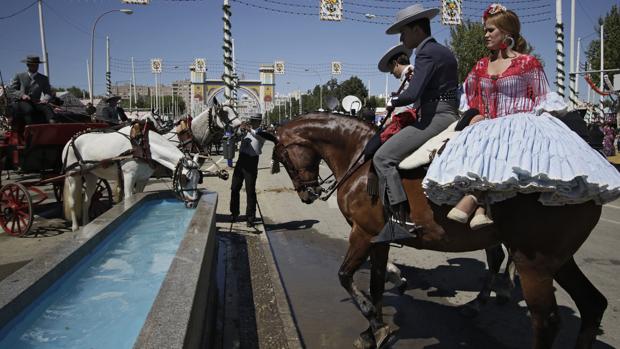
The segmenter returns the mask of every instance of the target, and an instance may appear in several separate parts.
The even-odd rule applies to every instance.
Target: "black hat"
[[[22,60],[23,63],[30,64],[37,64],[46,63],[43,61],[41,61],[39,56],[30,55],[25,58],[27,59]]]
[[[104,97],[104,102],[109,103],[113,101],[118,101],[122,99],[120,96],[112,95],[113,96],[109,96],[105,98]]]
[[[256,113],[258,114],[255,114],[250,117],[250,121],[262,121],[262,115],[260,113]]]

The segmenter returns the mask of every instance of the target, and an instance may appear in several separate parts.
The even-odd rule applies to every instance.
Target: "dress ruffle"
[[[433,203],[455,205],[466,194],[476,190],[487,191],[487,201],[494,203],[513,197],[518,193],[541,192],[539,200],[542,204],[553,206],[580,203],[593,200],[598,204],[604,204],[620,197],[620,173],[599,153],[594,150],[560,120],[547,113],[537,116],[530,113],[520,113],[491,120],[482,121],[464,129],[458,136],[447,144],[442,154],[433,161],[423,182],[426,194]]]

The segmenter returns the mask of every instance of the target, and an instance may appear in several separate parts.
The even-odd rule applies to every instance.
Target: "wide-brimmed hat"
[[[116,95],[112,95],[104,98],[104,102],[109,103],[112,101],[118,101],[122,99],[122,97]]]
[[[393,24],[386,30],[386,34],[398,34],[403,26],[419,19],[426,18],[431,19],[436,16],[439,12],[439,8],[434,8],[426,9],[420,4],[415,4],[397,12],[395,20]]]
[[[412,49],[407,49],[402,43],[392,47],[383,55],[378,64],[379,71],[386,73],[391,72],[389,64],[392,59],[396,56],[402,54],[406,54],[409,58],[412,54]]]
[[[259,113],[255,114],[254,113],[251,117],[250,115],[250,121],[262,121],[262,115]]]
[[[30,64],[37,64],[46,63],[43,61],[41,61],[39,56],[30,55],[25,58],[27,59],[22,60],[23,63]]]

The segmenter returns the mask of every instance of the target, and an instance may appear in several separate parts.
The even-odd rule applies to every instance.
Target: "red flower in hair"
[[[507,11],[506,7],[498,3],[493,3],[484,11],[483,16],[483,20],[487,19],[489,15],[494,15],[494,14]]]

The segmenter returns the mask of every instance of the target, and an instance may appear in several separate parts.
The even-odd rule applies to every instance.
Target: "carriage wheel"
[[[7,234],[14,236],[22,236],[28,233],[34,219],[32,207],[32,202],[28,190],[22,184],[16,183],[12,183],[4,186],[0,189],[0,225]]]
[[[62,202],[63,197],[64,183],[53,183],[53,188],[54,196],[56,200],[58,203]]]
[[[111,187],[108,182],[104,179],[99,179],[97,183],[96,189],[93,195],[90,207],[89,208],[89,219],[92,220],[105,212],[113,206],[113,193]]]

